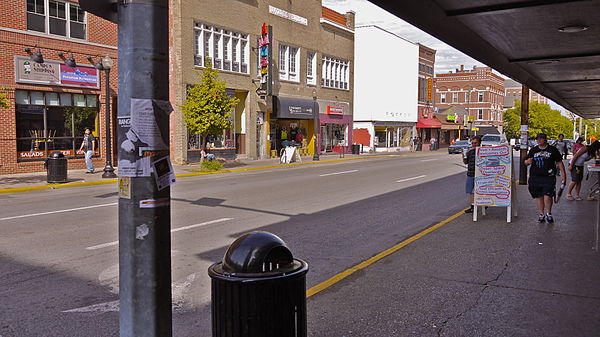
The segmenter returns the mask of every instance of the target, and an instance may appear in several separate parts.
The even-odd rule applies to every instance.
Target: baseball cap
[[[539,138],[547,139],[547,135],[544,133],[538,133],[536,137],[536,139],[541,139]]]

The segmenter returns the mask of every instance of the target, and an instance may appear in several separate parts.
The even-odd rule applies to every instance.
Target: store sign
[[[307,26],[308,24],[308,19],[288,12],[284,10],[270,5],[269,8],[269,13],[300,24]]]
[[[264,97],[272,95],[272,26],[268,26],[264,22],[261,29],[261,35],[258,39],[258,44],[260,56],[260,65],[261,87],[256,91],[258,96]]]
[[[334,106],[328,105],[327,108],[327,114],[330,115],[343,115],[344,113],[344,108],[339,106]]]
[[[100,87],[99,73],[97,68],[85,66],[69,67],[58,61],[46,60],[42,63],[37,63],[32,61],[27,57],[23,57],[15,56],[15,77],[17,83],[42,84],[49,85],[90,88],[99,89]]]
[[[497,146],[495,147],[478,147],[476,154],[475,195],[475,201],[476,205],[506,207],[511,205],[512,181],[512,152],[510,146]]]
[[[430,102],[432,101],[433,83],[433,80],[434,79],[431,78],[427,79],[427,101]]]
[[[274,111],[276,118],[301,119],[313,119],[318,110],[317,103],[313,100],[308,100],[296,98],[278,97],[274,97]]]
[[[60,67],[61,73],[60,71],[61,83],[62,85],[66,85],[88,87],[99,87],[98,77],[96,68],[82,67],[77,67],[73,68],[62,64]]]

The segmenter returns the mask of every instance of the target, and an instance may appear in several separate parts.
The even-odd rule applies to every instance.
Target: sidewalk
[[[453,220],[417,240],[309,298],[309,336],[468,336],[577,337],[600,336],[600,254],[594,250],[596,202],[561,200],[554,210],[556,221],[553,225],[538,223],[534,204],[527,191],[527,186],[517,186],[519,216],[510,223],[506,223],[505,209],[489,208],[487,216],[480,217],[478,222],[473,222],[471,214],[460,214]]]
[[[205,173],[199,173],[199,163],[195,163],[184,165],[173,165],[176,176],[187,176],[219,173],[236,172],[248,170],[267,169],[281,167],[301,165],[309,165],[344,160],[355,160],[379,158],[383,158],[391,156],[419,156],[442,155],[447,152],[441,151],[423,152],[372,153],[366,153],[358,155],[346,154],[342,157],[337,153],[330,153],[320,156],[320,161],[314,163],[311,156],[302,157],[302,164],[296,163],[285,165],[279,163],[279,158],[258,160],[245,160],[229,161],[224,164],[224,171]],[[64,184],[47,184],[47,180],[46,172],[39,172],[5,175],[0,175],[0,193],[25,192],[25,191],[49,188],[59,188],[73,186],[81,186],[116,183],[116,179],[110,179],[102,178],[103,167],[96,167],[96,172],[93,174],[87,174],[85,169],[68,171],[68,183]],[[119,172],[115,167],[115,173]]]

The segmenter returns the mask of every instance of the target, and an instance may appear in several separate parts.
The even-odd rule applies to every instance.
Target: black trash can
[[[212,337],[260,337],[307,336],[306,317],[306,274],[308,270],[308,263],[294,258],[284,242],[274,234],[256,231],[245,234],[232,243],[225,254],[223,261],[212,265],[208,270],[211,281],[212,305]]]
[[[47,170],[47,183],[67,183],[67,159],[62,152],[57,151],[50,154],[48,158],[45,161],[45,167]]]
[[[351,148],[352,152],[352,154],[359,155],[360,153],[360,145],[358,144],[353,144]]]

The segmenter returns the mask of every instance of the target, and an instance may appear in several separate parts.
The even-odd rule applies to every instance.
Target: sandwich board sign
[[[512,210],[514,193],[513,174],[513,161],[511,148],[508,144],[500,146],[483,146],[476,149],[475,181],[474,188],[474,201],[475,205],[473,215],[473,220],[477,222],[477,206],[498,207],[507,207],[507,222],[511,222],[511,214]],[[485,215],[485,208],[483,208],[483,215]]]

